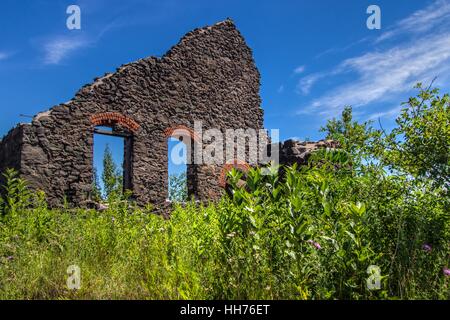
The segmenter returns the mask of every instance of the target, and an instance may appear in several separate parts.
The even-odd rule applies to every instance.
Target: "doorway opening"
[[[167,193],[168,197],[168,201],[173,202],[184,202],[188,200],[187,173],[187,146],[183,141],[183,137],[178,138],[170,137],[168,139],[168,189]]]
[[[113,127],[97,126],[94,130],[93,163],[93,187],[92,200],[100,202],[107,200],[112,197],[119,197],[123,195],[126,190],[131,190],[131,154],[132,136],[128,133],[116,131]]]

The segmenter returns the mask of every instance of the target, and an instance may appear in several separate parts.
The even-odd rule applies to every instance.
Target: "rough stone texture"
[[[280,150],[279,148],[280,157],[280,164],[291,166],[295,163],[299,165],[303,165],[307,164],[309,158],[313,152],[321,148],[333,148],[333,149],[338,147],[337,142],[332,140],[323,140],[316,142],[303,142],[290,139],[280,144]]]
[[[21,158],[21,154],[24,128],[24,124],[19,124],[14,128],[9,131],[6,135],[0,142],[0,167],[2,168],[1,173],[7,168],[15,169],[16,171],[20,171]],[[3,175],[0,175],[0,185],[4,185],[4,179]]]
[[[9,133],[0,143],[0,170],[10,167],[17,169],[33,188],[44,190],[51,204],[56,206],[66,197],[69,202],[78,205],[90,199],[93,171],[93,138],[95,125],[113,126],[115,132],[125,132],[131,137],[126,141],[131,149],[129,187],[138,203],[164,203],[167,197],[168,147],[166,129],[183,125],[191,129],[195,120],[202,120],[204,129],[217,128],[223,131],[228,128],[252,128],[258,130],[263,128],[263,112],[260,106],[260,76],[253,59],[251,51],[231,20],[227,20],[213,26],[197,29],[184,36],[181,41],[161,58],[150,57],[122,66],[114,73],[109,73],[79,90],[71,101],[61,104],[35,116],[30,124],[21,125]],[[188,165],[188,192],[200,200],[218,196],[221,191],[219,184],[221,165]]]

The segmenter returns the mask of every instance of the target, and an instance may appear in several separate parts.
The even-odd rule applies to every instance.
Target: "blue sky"
[[[213,24],[228,17],[232,18],[252,49],[262,78],[261,94],[266,128],[279,128],[281,140],[293,137],[315,140],[322,138],[319,128],[330,118],[338,115],[345,104],[353,105],[358,120],[381,119],[385,128],[391,127],[402,102],[415,92],[411,89],[415,82],[421,81],[427,84],[437,75],[436,85],[448,92],[450,80],[450,0],[412,0],[282,1],[203,0],[193,1],[172,0],[158,1],[130,0],[70,0],[2,0],[0,7],[0,106],[0,136],[4,134],[17,123],[30,121],[19,114],[33,115],[59,103],[70,100],[78,89],[96,77],[115,70],[118,66],[150,55],[161,56],[186,33],[194,28]],[[81,30],[67,30],[66,25],[66,7],[75,3],[81,7]],[[381,9],[381,30],[370,30],[366,27],[367,7],[376,3]],[[120,159],[122,151],[114,151],[115,155]]]

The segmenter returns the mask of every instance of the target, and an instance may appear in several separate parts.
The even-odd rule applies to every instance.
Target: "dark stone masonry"
[[[195,30],[187,34],[161,58],[149,57],[122,66],[113,73],[109,73],[80,89],[73,99],[36,115],[30,123],[17,125],[0,141],[0,171],[10,168],[16,169],[32,188],[43,190],[52,206],[58,206],[65,198],[71,203],[79,207],[90,202],[92,190],[93,166],[93,138],[97,126],[110,127],[115,135],[125,137],[124,164],[124,188],[132,190],[133,196],[139,204],[153,203],[158,205],[165,202],[168,196],[168,139],[177,127],[193,133],[193,121],[202,121],[202,129],[217,128],[223,132],[227,129],[250,128],[257,130],[263,129],[263,111],[260,106],[260,75],[253,60],[252,52],[230,19],[211,26]],[[188,194],[199,200],[214,199],[222,193],[223,165],[209,165],[187,164]],[[285,144],[280,151],[282,163],[294,158],[297,148],[290,152]],[[195,139],[194,133],[182,139]]]
[[[339,147],[336,141],[330,140],[324,140],[316,142],[297,141],[290,139],[280,144],[279,153],[279,161],[281,165],[286,165],[290,166],[296,163],[299,165],[306,165],[310,157],[313,152],[319,149],[335,149]]]
[[[167,195],[168,149],[166,129],[183,125],[191,129],[195,120],[202,121],[203,129],[214,128],[253,128],[259,131],[263,126],[263,111],[260,106],[261,101],[259,96],[260,76],[253,59],[251,51],[231,20],[226,20],[215,25],[195,30],[187,34],[161,58],[150,57],[121,66],[116,72],[107,74],[80,89],[71,101],[56,106],[35,116],[30,124],[21,124],[7,134],[0,143],[0,172],[9,167],[17,169],[33,188],[44,190],[51,204],[59,204],[65,196],[70,203],[79,205],[88,200],[91,194],[93,171],[93,139],[95,126],[108,126],[113,128],[114,132],[126,134],[125,159],[129,159],[127,174],[124,186],[132,190],[135,198],[140,204],[165,202]],[[219,185],[220,167],[203,165],[188,165],[188,192],[201,200],[217,196],[221,189]]]

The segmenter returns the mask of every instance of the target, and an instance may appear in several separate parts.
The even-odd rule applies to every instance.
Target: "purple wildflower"
[[[12,256],[8,256],[6,259],[10,261],[14,259],[14,257]]]
[[[427,244],[423,244],[422,249],[427,252],[430,252],[432,249],[431,245]]]
[[[445,276],[450,276],[450,269],[446,268],[445,269],[444,267],[443,272]]]
[[[306,241],[309,243],[315,247],[315,248],[319,250],[321,249],[321,245],[317,242],[314,241],[310,239],[311,240]]]

